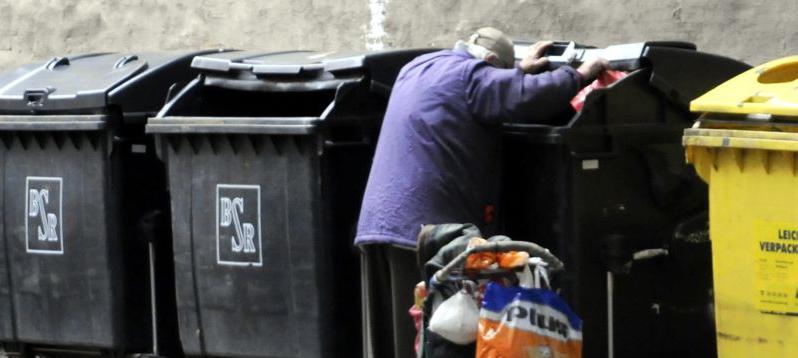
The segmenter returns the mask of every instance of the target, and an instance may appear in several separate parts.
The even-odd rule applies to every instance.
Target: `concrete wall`
[[[489,24],[503,29],[518,38],[574,40],[599,46],[613,43],[673,39],[692,41],[701,49],[727,55],[753,64],[798,52],[798,1],[793,0],[516,0],[150,0],[0,0],[0,70],[28,62],[65,54],[99,51],[133,51],[220,47],[270,50],[301,49],[337,50],[390,47],[449,46],[459,37],[466,35],[479,26]]]

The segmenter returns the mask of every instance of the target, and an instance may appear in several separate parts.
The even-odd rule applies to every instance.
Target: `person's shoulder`
[[[481,61],[475,59],[467,53],[462,53],[456,50],[438,50],[440,51],[431,52],[417,57],[402,68],[397,81],[402,81],[408,79],[417,78],[420,76],[438,81],[443,81],[449,83],[453,81],[461,81],[465,80],[465,74],[471,71],[474,66]]]
[[[432,61],[446,60],[451,61],[460,61],[475,60],[469,55],[456,50],[447,49],[443,49],[418,56],[412,61],[410,63],[420,64],[425,63]]]

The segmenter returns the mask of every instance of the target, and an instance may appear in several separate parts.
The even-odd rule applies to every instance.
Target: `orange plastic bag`
[[[472,254],[467,257],[465,266],[467,270],[481,270],[486,269],[498,263],[498,268],[507,269],[519,268],[526,265],[529,259],[529,254],[525,252],[513,251],[507,252],[485,252]],[[484,245],[490,243],[482,238],[475,237],[469,241],[467,248]]]
[[[583,107],[588,94],[597,89],[605,88],[629,75],[624,72],[612,70],[606,70],[598,75],[597,79],[579,91],[575,97],[570,102],[575,111],[580,111]]]
[[[475,253],[468,256],[466,262],[466,266],[465,266],[467,270],[479,270],[486,269],[496,263],[496,257],[495,253],[489,252],[484,252],[482,253]],[[488,241],[482,238],[476,237],[470,240],[467,247],[469,249],[473,247],[480,246],[486,244]]]

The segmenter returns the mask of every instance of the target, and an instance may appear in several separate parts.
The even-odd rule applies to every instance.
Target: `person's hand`
[[[609,63],[606,59],[600,58],[592,58],[580,65],[577,70],[582,77],[582,84],[585,85],[590,83],[602,72],[609,69]]]
[[[528,48],[525,58],[519,64],[520,69],[525,73],[531,74],[536,73],[545,68],[549,65],[549,59],[542,56],[553,43],[552,41],[539,41]]]

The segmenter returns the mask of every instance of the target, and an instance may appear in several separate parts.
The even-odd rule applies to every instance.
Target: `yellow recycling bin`
[[[696,125],[685,131],[683,139],[687,159],[709,185],[710,219],[710,237],[712,241],[718,357],[798,357],[798,56],[771,62],[754,68],[732,79],[692,102],[691,111],[703,113]]]

